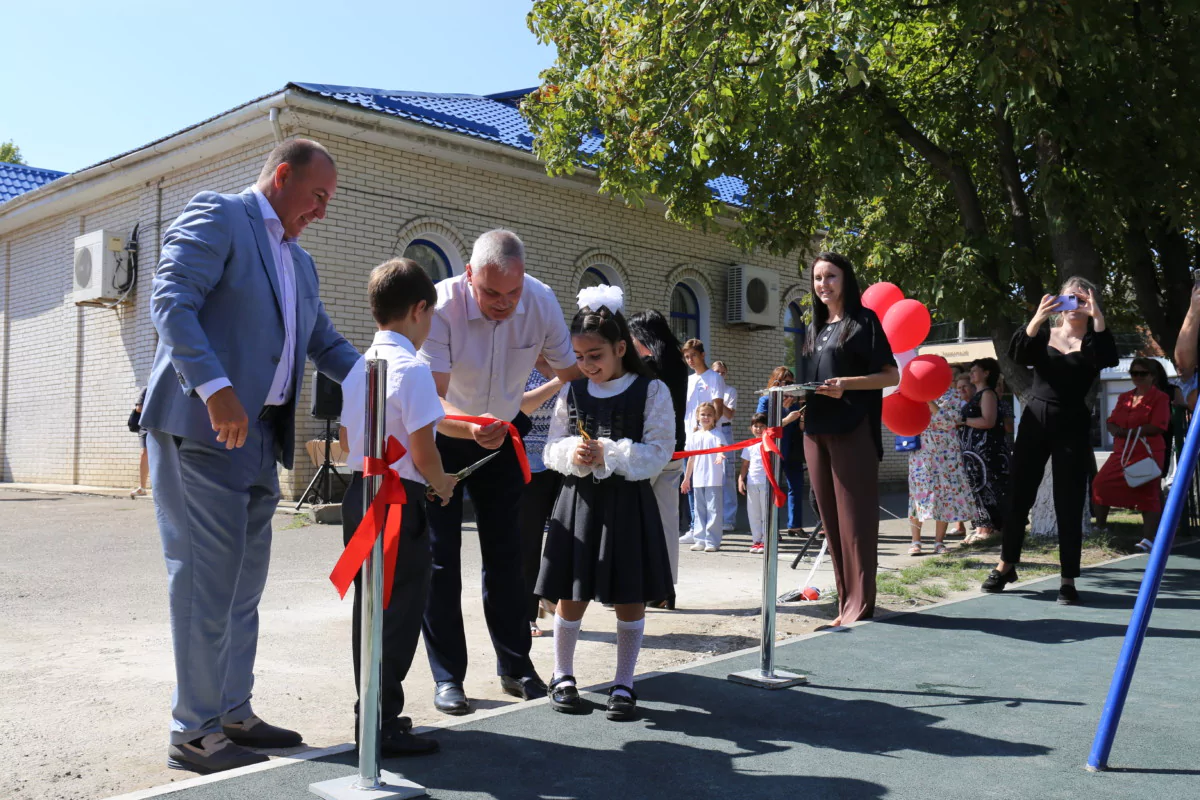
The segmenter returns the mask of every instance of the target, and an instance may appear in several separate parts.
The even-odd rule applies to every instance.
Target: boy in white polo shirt
[[[387,360],[386,437],[395,437],[408,451],[393,467],[400,474],[406,494],[393,588],[388,608],[383,613],[381,749],[384,756],[419,755],[438,751],[437,740],[412,735],[410,719],[399,716],[405,703],[402,683],[410,667],[418,641],[430,577],[431,559],[425,509],[426,484],[431,485],[444,504],[454,491],[456,479],[445,472],[434,436],[445,414],[429,367],[416,354],[429,332],[436,302],[436,291],[430,278],[416,262],[403,258],[390,260],[373,270],[367,286],[371,310],[378,326],[372,346],[343,382],[342,439],[349,453],[347,462],[355,471],[342,504],[344,541],[348,543],[363,517],[363,467],[366,396],[366,358]],[[353,657],[356,686],[359,674],[361,594],[360,578],[356,578],[353,614]]]

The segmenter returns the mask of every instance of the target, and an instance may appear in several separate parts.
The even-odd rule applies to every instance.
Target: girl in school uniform
[[[650,481],[670,462],[675,442],[675,418],[670,391],[661,381],[651,378],[635,349],[621,311],[624,296],[618,287],[598,286],[579,292],[579,308],[570,328],[576,360],[584,376],[563,389],[556,403],[543,456],[546,466],[566,476],[550,522],[535,594],[558,602],[554,623],[555,667],[549,687],[551,707],[568,714],[587,710],[577,690],[572,661],[585,611],[591,601],[613,605],[617,619],[617,670],[607,705],[607,718],[622,721],[636,717],[635,670],[643,636],[645,604],[671,594],[671,575],[661,518]]]

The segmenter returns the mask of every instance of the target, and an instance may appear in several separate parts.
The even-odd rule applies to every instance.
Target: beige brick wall
[[[149,286],[161,234],[193,195],[202,190],[237,192],[253,182],[272,140],[265,139],[114,196],[80,214],[62,215],[0,238],[0,355],[0,388],[3,398],[0,480],[130,486],[136,482],[137,440],[124,426],[136,389],[148,379],[156,338],[148,317]],[[433,230],[468,258],[471,241],[487,229],[507,226],[526,241],[529,271],[556,290],[567,314],[573,311],[579,277],[588,264],[602,261],[618,273],[627,291],[627,307],[669,309],[670,289],[684,277],[702,285],[709,298],[708,352],[727,362],[742,400],[734,430],[744,432],[758,392],[773,367],[784,362],[786,343],[781,329],[755,332],[724,326],[725,272],[729,264],[746,263],[778,270],[785,303],[803,296],[796,258],[740,252],[720,232],[702,233],[666,221],[660,211],[631,209],[618,202],[568,188],[305,129],[286,131],[314,137],[329,146],[339,163],[339,189],[326,220],[311,226],[302,240],[317,262],[325,304],[338,329],[360,349],[368,346],[374,329],[364,302],[369,269],[402,251],[416,232]],[[75,307],[70,301],[73,237],[100,227],[127,233],[141,220],[142,270],[133,302],[117,310]],[[314,437],[323,425],[308,417],[310,364],[300,399],[298,441]],[[296,495],[313,475],[311,465],[298,463],[294,474],[281,475],[285,495]],[[885,433],[885,481],[905,475],[907,461],[890,453],[890,435]]]

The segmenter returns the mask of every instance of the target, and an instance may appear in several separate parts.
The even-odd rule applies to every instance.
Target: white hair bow
[[[586,308],[595,311],[602,307],[607,307],[610,312],[614,314],[622,311],[624,303],[623,291],[619,286],[605,285],[599,285],[582,289],[577,294],[577,304],[580,309]]]

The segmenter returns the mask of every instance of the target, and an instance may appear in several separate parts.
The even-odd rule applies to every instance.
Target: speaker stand
[[[326,427],[324,439],[324,459],[318,470],[295,506],[296,510],[300,509],[311,495],[316,502],[310,502],[311,505],[334,503],[332,480],[336,476],[344,495],[347,484],[345,477],[340,473],[332,462],[331,457],[332,431],[333,421],[328,419],[324,421]],[[319,487],[323,481],[324,493]]]

